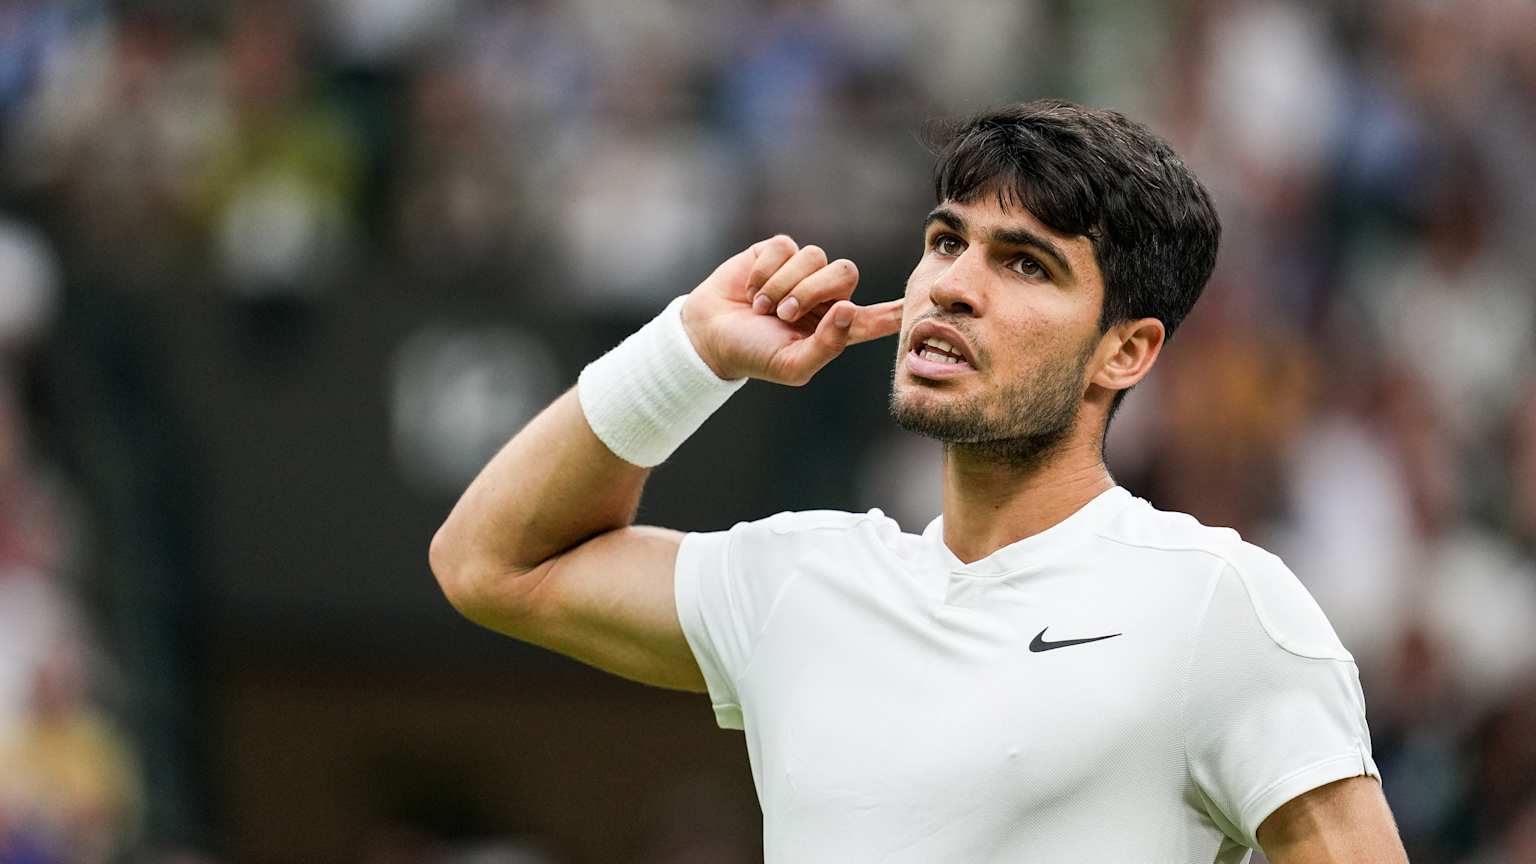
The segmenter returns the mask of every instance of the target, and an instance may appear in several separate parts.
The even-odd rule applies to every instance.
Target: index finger
[[[854,319],[850,326],[849,345],[880,338],[897,333],[901,329],[904,299],[898,299],[857,307]]]
[[[747,280],[747,299],[750,303],[759,289],[787,262],[799,251],[799,246],[788,235],[780,234],[754,244],[750,247],[755,259]]]

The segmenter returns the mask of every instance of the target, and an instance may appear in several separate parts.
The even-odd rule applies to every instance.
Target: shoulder
[[[757,520],[738,523],[726,532],[698,537],[719,537],[719,542],[728,543],[735,557],[748,561],[794,557],[800,552],[825,557],[841,548],[851,549],[869,546],[895,547],[902,535],[899,525],[877,509],[862,513],[833,510],[785,511]]]
[[[833,510],[808,510],[804,511],[787,511],[778,513],[752,524],[759,524],[764,531],[774,535],[785,536],[813,532],[849,532],[863,525],[889,521],[878,509],[862,513]]]
[[[1143,499],[1133,498],[1099,532],[1101,537],[1123,545],[1159,552],[1200,554],[1216,558],[1225,558],[1229,550],[1236,546],[1246,545],[1238,533],[1230,528],[1207,526],[1192,516],[1181,512],[1159,510]]]
[[[1278,556],[1242,538],[1234,529],[1204,525],[1189,514],[1160,510],[1137,498],[1100,534],[1110,541],[1153,552],[1164,553],[1171,564],[1192,555],[1200,560],[1200,570],[1208,575],[1206,625],[1231,626],[1236,617],[1256,621],[1270,640],[1288,652],[1305,657],[1325,659],[1351,659],[1325,615],[1297,576]],[[1176,565],[1182,574],[1195,564],[1188,561]]]

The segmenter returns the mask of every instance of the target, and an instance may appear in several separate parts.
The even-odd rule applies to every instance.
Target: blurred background
[[[923,122],[1004,100],[1052,95],[1125,110],[1169,138],[1214,191],[1226,230],[1219,267],[1203,301],[1113,426],[1109,459],[1120,481],[1155,504],[1236,528],[1287,558],[1359,659],[1384,784],[1414,862],[1536,862],[1536,206],[1536,5],[1525,0],[1121,3],[1104,0],[689,2],[354,0],[263,2],[0,0],[0,862],[665,862],[761,861],[760,823],[741,737],[715,729],[705,697],[647,690],[474,628],[446,606],[425,564],[430,535],[484,459],[592,359],[746,243],[782,230],[860,264],[863,300],[897,297],[921,247],[920,220],[932,203]],[[654,478],[640,518],[683,529],[717,529],[784,509],[882,507],[916,532],[938,511],[937,450],[884,419],[892,343],[854,348],[804,390],[748,386]]]

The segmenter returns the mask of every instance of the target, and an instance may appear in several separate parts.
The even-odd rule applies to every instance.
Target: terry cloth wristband
[[[589,425],[600,440],[618,457],[641,467],[652,467],[663,462],[748,379],[724,380],[718,377],[696,351],[681,321],[686,294],[673,300],[661,314],[601,357],[587,365],[578,378],[578,398]]]

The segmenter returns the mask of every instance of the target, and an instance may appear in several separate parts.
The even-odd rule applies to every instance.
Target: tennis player
[[[1208,281],[1221,228],[1206,190],[1164,142],[1120,114],[1046,100],[997,109],[956,124],[937,150],[936,199],[903,300],[855,304],[856,266],[780,235],[742,251],[580,375],[579,382],[514,437],[469,487],[431,543],[431,565],[450,602],[473,621],[643,683],[708,693],[719,726],[743,730],[761,805],[768,862],[1242,862],[1258,848],[1275,864],[1405,862],[1373,761],[1356,665],[1316,604],[1281,561],[1229,531],[1156,509],[1115,484],[1102,459],[1105,430],[1122,396],[1146,375]],[[890,409],[901,426],[944,441],[943,514],[915,535],[880,513],[788,512],[714,533],[685,533],[631,525],[647,476],[747,379],[802,385],[848,345],[899,333]]]

